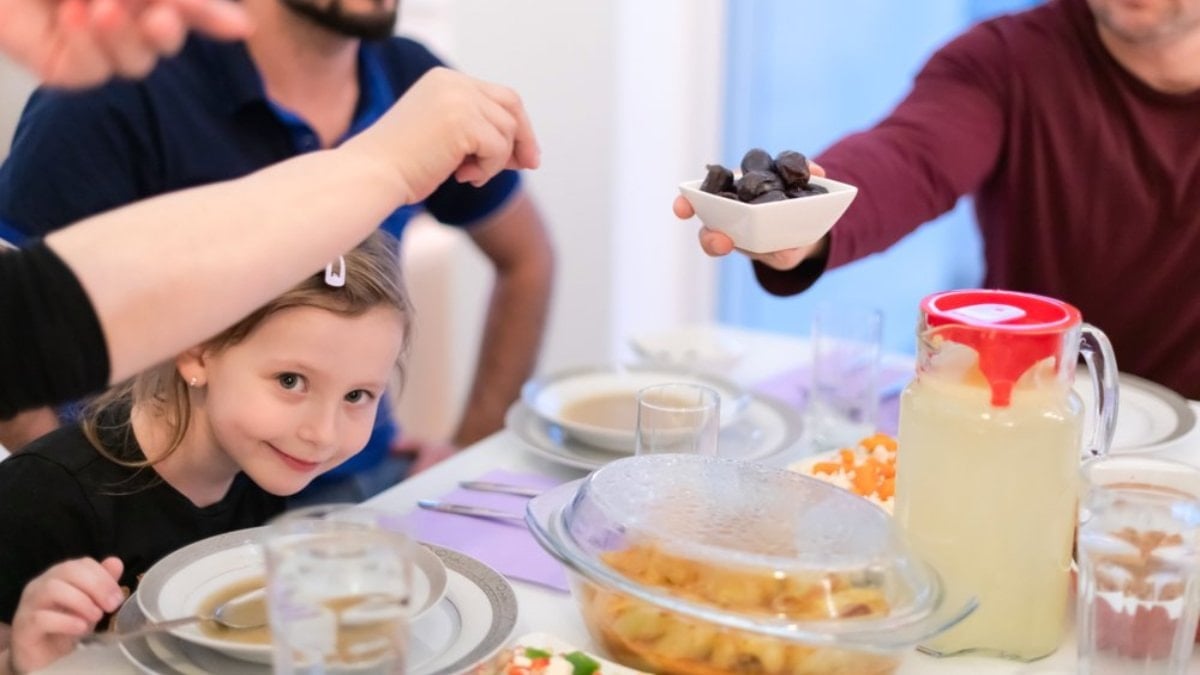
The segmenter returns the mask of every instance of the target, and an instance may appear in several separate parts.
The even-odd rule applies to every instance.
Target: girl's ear
[[[197,346],[187,350],[176,357],[175,362],[177,371],[186,383],[191,387],[202,387],[207,383],[206,360],[206,351],[201,347]]]

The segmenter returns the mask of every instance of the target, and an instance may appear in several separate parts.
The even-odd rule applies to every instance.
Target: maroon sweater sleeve
[[[107,383],[110,367],[105,339],[98,319],[88,297],[74,274],[56,254],[39,240],[24,249],[15,251],[0,250],[0,419],[5,419],[24,409],[66,402],[101,388]]]
[[[974,191],[995,169],[1003,147],[1004,119],[1007,108],[1007,55],[1003,36],[986,22],[963,34],[938,51],[918,74],[908,95],[889,116],[871,129],[844,137],[816,158],[831,178],[859,186],[859,195],[831,231],[827,260],[809,260],[792,270],[777,271],[755,262],[755,274],[763,288],[776,295],[791,295],[807,289],[824,271],[886,249],[922,224],[952,209],[959,197]]]

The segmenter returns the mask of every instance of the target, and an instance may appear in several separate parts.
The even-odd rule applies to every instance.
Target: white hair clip
[[[336,262],[337,270],[334,269],[335,263],[331,262],[325,267],[325,282],[332,287],[341,287],[345,286],[346,276],[345,261],[343,256],[339,256]]]

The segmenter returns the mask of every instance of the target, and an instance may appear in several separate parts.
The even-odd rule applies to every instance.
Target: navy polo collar
[[[196,37],[196,47],[211,67],[206,70],[213,75],[218,100],[223,101],[225,111],[232,116],[247,106],[257,104],[273,105],[267,96],[261,76],[244,42],[219,42]],[[383,66],[374,46],[365,42],[360,45],[358,55],[359,99],[350,133],[357,133],[380,117],[389,108],[395,97]]]

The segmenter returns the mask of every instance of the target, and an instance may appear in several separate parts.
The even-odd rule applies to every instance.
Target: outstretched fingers
[[[95,29],[96,40],[100,50],[105,54],[114,74],[128,78],[140,78],[149,72],[156,63],[158,55],[156,49],[144,40],[134,13],[140,9],[119,0],[93,0],[90,7],[90,20]]]
[[[56,86],[85,86],[101,83],[111,75],[106,56],[93,37],[89,6],[85,0],[64,0],[57,8],[54,22],[57,28],[46,35],[46,41],[34,68],[39,79]]]
[[[489,97],[505,110],[515,123],[510,136],[511,142],[511,151],[509,161],[504,168],[517,169],[534,169],[540,165],[540,148],[523,102],[519,94],[510,88],[486,82],[480,82],[480,86]]]

